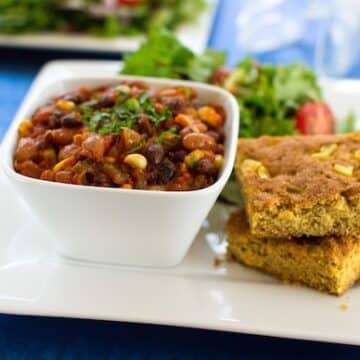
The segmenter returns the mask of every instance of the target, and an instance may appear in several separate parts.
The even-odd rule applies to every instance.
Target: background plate
[[[86,35],[50,33],[48,34],[40,34],[0,35],[0,46],[22,47],[31,48],[40,48],[58,50],[91,51],[106,53],[112,53],[131,52],[136,50],[142,40],[141,36],[130,37],[128,36],[121,36],[111,39],[97,37]],[[197,20],[192,23],[184,24],[177,29],[176,34],[183,43],[196,52],[201,52],[206,48],[207,42],[210,35],[213,22],[216,12],[217,4],[218,0],[206,0],[208,4],[207,9],[201,14]]]
[[[217,267],[213,266],[214,257],[224,252],[222,230],[229,209],[217,204],[182,264],[176,267],[167,269],[131,268],[97,265],[68,261],[55,255],[49,243],[50,236],[32,216],[31,212],[13,192],[0,173],[0,313],[113,320],[183,326],[303,339],[354,344],[360,344],[360,287],[356,286],[341,298],[323,294],[307,288],[285,285],[267,276],[234,263],[223,263]],[[45,86],[50,82],[77,74],[113,75],[119,68],[119,62],[107,62],[60,61],[50,63],[40,73],[32,88]],[[360,83],[356,81],[343,81],[323,80],[322,84],[326,95],[338,115],[342,115],[350,109],[359,112]],[[347,311],[343,310],[343,304],[347,305]]]

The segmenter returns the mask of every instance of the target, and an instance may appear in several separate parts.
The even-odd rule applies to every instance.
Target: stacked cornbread
[[[231,216],[227,225],[228,243],[228,251],[231,256],[242,263],[279,277],[286,281],[301,283],[323,291],[339,295],[348,289],[360,276],[360,132],[347,135],[329,135],[298,137],[263,137],[256,139],[239,139],[236,170],[245,208],[237,211]]]

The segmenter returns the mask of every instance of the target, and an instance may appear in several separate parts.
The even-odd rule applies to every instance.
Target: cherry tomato
[[[221,67],[217,69],[216,69],[211,80],[211,83],[217,85],[223,85],[223,84],[228,76],[230,75],[231,70],[225,67]]]
[[[330,108],[326,103],[322,102],[307,102],[301,106],[296,115],[296,128],[300,133],[305,135],[320,134],[331,134],[335,132],[335,119],[333,114]]]

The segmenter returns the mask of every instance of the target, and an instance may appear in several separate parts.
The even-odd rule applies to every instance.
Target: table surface
[[[0,359],[155,359],[270,359],[289,358],[294,359],[315,358],[357,359],[360,355],[360,347],[299,341],[221,332],[171,327],[99,321],[16,316],[0,315]],[[86,53],[61,53],[53,51],[29,51],[0,48],[0,137],[3,135],[14,114],[40,67],[49,60],[63,58],[117,59],[121,57]],[[235,44],[235,22],[231,20],[242,2],[235,0],[221,0],[209,43],[209,47],[225,50],[229,53],[229,64],[234,65],[244,54]],[[260,54],[259,59],[280,63],[286,63],[300,59],[308,64],[313,66],[313,50],[310,46],[299,43],[279,53]],[[349,72],[348,76],[360,77],[360,63]]]

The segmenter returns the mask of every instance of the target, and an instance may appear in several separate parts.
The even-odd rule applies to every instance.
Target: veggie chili
[[[191,87],[169,87],[158,90],[152,89],[145,82],[135,81],[92,89],[82,88],[54,99],[36,110],[30,120],[23,121],[18,128],[19,137],[14,156],[14,169],[23,175],[44,180],[72,184],[137,189],[180,191],[201,189],[215,183],[223,164],[225,111],[218,104],[202,104]]]

